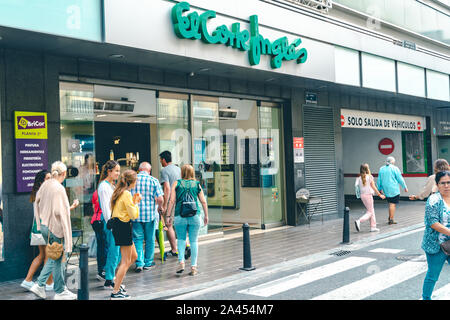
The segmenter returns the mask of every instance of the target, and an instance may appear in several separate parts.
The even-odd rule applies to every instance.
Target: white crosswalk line
[[[312,298],[312,300],[360,300],[375,294],[427,271],[427,262],[415,262],[409,261],[360,280],[331,291],[319,296]]]
[[[403,249],[398,249],[382,248],[378,248],[376,249],[371,250],[368,252],[377,253],[389,253],[396,254],[401,252],[405,250]]]
[[[358,267],[376,260],[372,258],[358,257],[351,257],[332,263],[309,270],[285,277],[260,285],[247,289],[239,291],[237,292],[239,293],[264,297],[268,297],[321,279],[346,271],[353,268]]]
[[[432,296],[432,300],[450,300],[450,283],[443,287],[433,292]]]

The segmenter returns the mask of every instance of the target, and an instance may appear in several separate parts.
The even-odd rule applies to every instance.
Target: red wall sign
[[[391,139],[387,138],[384,138],[379,142],[378,147],[379,151],[384,155],[388,155],[392,153],[394,150],[394,143]]]

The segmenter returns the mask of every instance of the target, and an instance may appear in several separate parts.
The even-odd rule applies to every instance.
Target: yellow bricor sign
[[[15,130],[15,139],[48,139],[47,128],[47,113],[41,112],[26,112],[16,111],[14,116]]]

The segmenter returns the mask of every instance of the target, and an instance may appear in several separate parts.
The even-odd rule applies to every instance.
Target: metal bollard
[[[243,268],[240,268],[240,270],[251,271],[256,269],[252,266],[251,259],[251,252],[250,241],[249,226],[246,222],[242,227],[243,229],[243,256],[244,264]]]
[[[344,211],[344,215],[343,234],[343,241],[342,243],[346,244],[350,242],[350,236],[349,217],[349,208],[347,207],[345,207]]]
[[[79,281],[78,296],[78,300],[89,300],[89,282],[88,277],[89,273],[88,268],[88,254],[89,246],[86,244],[81,244],[79,248],[80,252],[79,265]]]

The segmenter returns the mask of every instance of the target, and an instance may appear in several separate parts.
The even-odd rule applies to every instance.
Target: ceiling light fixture
[[[121,54],[113,54],[109,55],[109,58],[114,59],[121,59],[125,58],[125,56]]]

